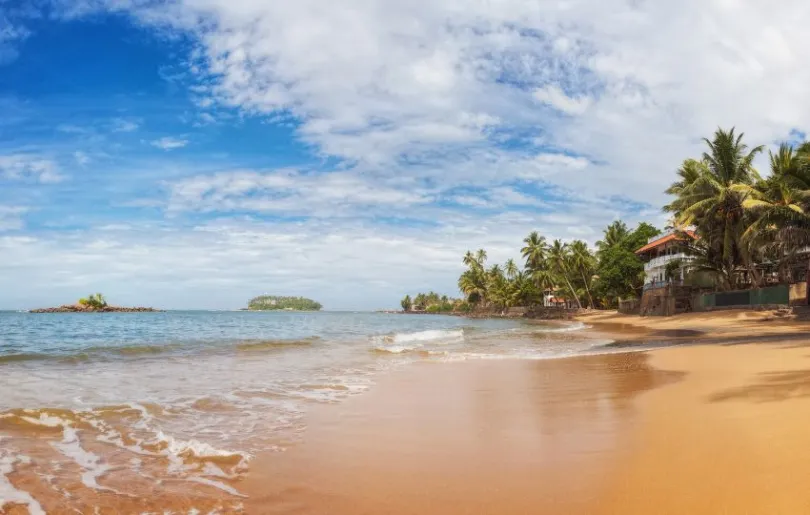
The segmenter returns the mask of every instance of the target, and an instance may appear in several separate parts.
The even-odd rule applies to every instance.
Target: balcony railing
[[[679,259],[685,262],[691,261],[691,257],[683,253],[678,253],[676,254],[666,255],[657,257],[652,259],[645,264],[645,271],[656,268],[664,267],[668,263],[674,260]]]
[[[684,281],[678,280],[671,280],[667,281],[665,280],[663,281],[655,281],[644,284],[643,289],[645,291],[653,289],[662,288],[669,286],[682,286]]]

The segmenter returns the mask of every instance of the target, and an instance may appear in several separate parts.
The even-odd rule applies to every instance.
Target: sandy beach
[[[762,344],[677,346],[646,352],[629,352],[553,360],[493,360],[449,364],[425,363],[391,374],[368,394],[313,412],[304,442],[288,451],[257,457],[242,488],[250,496],[245,506],[250,513],[329,514],[424,514],[633,513],[753,514],[810,512],[810,445],[806,437],[810,419],[810,349],[801,340],[802,322],[775,320],[766,313],[733,312],[665,319],[642,319],[601,314],[605,323],[624,324],[626,340],[673,329],[710,333],[707,338],[785,334],[785,341]],[[593,318],[596,333],[608,331]]]

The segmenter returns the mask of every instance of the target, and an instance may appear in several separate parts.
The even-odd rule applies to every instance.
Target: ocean
[[[0,504],[27,508],[29,513],[240,513],[242,496],[238,484],[257,453],[281,452],[300,441],[306,430],[306,413],[314,404],[338,402],[371,388],[379,376],[420,361],[456,361],[476,359],[545,359],[593,352],[601,343],[576,335],[582,323],[529,323],[519,320],[338,312],[241,312],[178,311],[158,313],[65,314],[0,313]]]

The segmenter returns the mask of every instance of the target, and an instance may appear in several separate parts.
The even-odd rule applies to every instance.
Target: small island
[[[302,297],[290,297],[264,295],[253,298],[249,301],[247,311],[275,311],[279,310],[296,311],[320,311],[322,307],[320,303],[310,299]]]
[[[104,296],[100,293],[96,293],[80,299],[74,304],[63,305],[58,307],[34,309],[29,313],[110,313],[133,312],[160,312],[161,310],[148,307],[128,307],[112,306],[108,304]]]

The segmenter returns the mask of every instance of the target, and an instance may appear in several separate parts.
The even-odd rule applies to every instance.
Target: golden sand
[[[368,393],[337,406],[329,406],[313,414],[303,444],[284,453],[265,456],[254,462],[247,482],[242,487],[251,497],[247,504],[249,513],[358,514],[589,513],[590,501],[612,469],[615,451],[627,448],[636,413],[633,403],[636,394],[676,380],[681,374],[656,371],[645,365],[645,356],[640,353],[627,353],[588,358],[541,361],[485,361],[451,364],[421,364],[391,376]]]
[[[544,361],[494,361],[418,365],[389,376],[369,393],[340,405],[324,407],[313,414],[303,444],[284,453],[259,457],[243,487],[251,496],[246,505],[250,513],[363,515],[367,514],[803,514],[810,513],[810,347],[793,341],[784,344],[689,346],[644,352]]]

